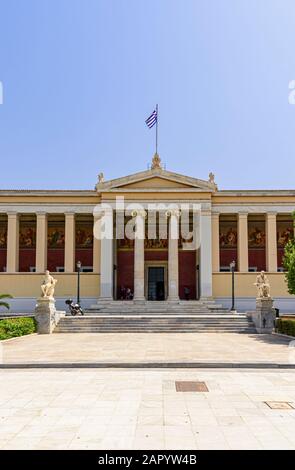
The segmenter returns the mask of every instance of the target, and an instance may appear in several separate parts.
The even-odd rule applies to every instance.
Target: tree
[[[0,294],[0,301],[0,307],[4,307],[9,310],[10,309],[10,305],[5,301],[2,301],[1,299],[3,299],[14,298],[9,294]]]
[[[285,245],[284,256],[283,261],[284,267],[286,270],[285,276],[288,288],[288,292],[295,295],[295,239],[294,237]],[[293,212],[294,227],[295,229],[295,212]]]

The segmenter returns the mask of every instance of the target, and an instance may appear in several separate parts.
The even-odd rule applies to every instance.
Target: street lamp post
[[[77,304],[81,305],[80,304],[80,276],[81,268],[82,266],[81,261],[78,261],[76,265],[77,269],[77,277]]]
[[[232,275],[232,302],[231,311],[235,311],[235,281],[234,277],[236,262],[233,260],[230,264],[230,268]]]

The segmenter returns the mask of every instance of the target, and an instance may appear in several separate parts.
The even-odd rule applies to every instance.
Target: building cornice
[[[0,197],[7,196],[23,196],[21,195],[28,196],[37,196],[35,197],[42,196],[46,196],[50,197],[55,196],[78,197],[76,196],[87,197],[93,197],[97,198],[97,192],[94,190],[29,190],[25,189],[9,190],[4,189],[0,191]]]
[[[251,196],[255,197],[260,196],[266,197],[281,196],[286,196],[286,197],[290,196],[294,197],[295,195],[295,190],[219,190],[213,194],[214,199],[215,198],[222,197],[247,197]]]

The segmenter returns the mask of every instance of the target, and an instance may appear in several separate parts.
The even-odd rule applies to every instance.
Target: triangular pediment
[[[130,192],[137,191],[166,191],[186,191],[209,192],[213,192],[217,189],[215,183],[211,181],[207,181],[198,179],[165,170],[161,168],[157,168],[115,179],[106,181],[100,179],[96,186],[97,192],[122,191]]]
[[[131,183],[127,183],[126,185],[122,185],[121,188],[130,189],[143,189],[141,188],[148,189],[155,189],[164,188],[162,189],[169,188],[173,189],[180,188],[191,188],[191,185],[185,184],[181,182],[176,181],[159,177],[150,177],[152,178],[147,178],[142,180]]]

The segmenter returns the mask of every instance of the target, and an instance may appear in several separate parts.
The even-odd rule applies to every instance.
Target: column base
[[[137,298],[133,298],[133,302],[135,303],[139,303],[142,304],[146,302],[146,301],[145,297],[135,297]]]
[[[178,296],[168,296],[167,299],[168,302],[179,302],[179,300],[180,300]]]

